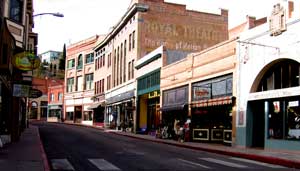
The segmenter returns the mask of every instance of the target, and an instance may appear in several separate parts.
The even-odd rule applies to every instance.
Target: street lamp
[[[33,17],[44,15],[52,15],[56,17],[64,17],[64,15],[58,12],[56,13],[41,13],[33,15]]]

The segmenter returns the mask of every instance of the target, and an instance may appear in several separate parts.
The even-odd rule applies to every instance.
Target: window
[[[67,90],[65,91],[69,92],[72,92],[73,91],[74,79],[75,78],[68,78],[67,81]]]
[[[132,38],[132,34],[130,34],[129,37],[129,51],[131,51],[131,44]]]
[[[74,68],[75,66],[75,59],[72,59],[68,60],[68,69]]]
[[[82,55],[81,53],[78,57],[77,69],[82,69],[83,63]]]
[[[123,43],[121,43],[120,54],[120,83],[121,85],[123,81],[122,77],[123,75],[122,71],[123,72],[122,68],[123,69],[122,65],[123,63]]]
[[[93,74],[86,74],[85,77],[85,90],[89,90],[93,89]]]
[[[119,72],[120,74],[119,69],[120,69],[119,64],[120,63],[119,58],[119,52],[120,50],[118,46],[117,51],[117,69],[116,67],[117,71],[117,77],[116,84],[119,85]]]
[[[132,79],[131,78],[131,62],[129,62],[128,65],[128,80]]]
[[[77,76],[76,87],[75,91],[82,91],[83,89],[83,77],[81,76]]]
[[[108,91],[111,87],[111,75],[107,76],[107,89]]]
[[[86,64],[94,62],[94,53],[89,53],[91,54],[88,54],[87,53],[85,62]]]
[[[67,117],[66,115],[66,120],[73,120],[74,112],[66,112],[67,114],[66,113]]]
[[[63,95],[60,91],[58,94],[58,101],[62,101]]]
[[[104,79],[102,79],[101,90],[103,91],[100,93],[104,93]]]
[[[105,66],[105,53],[103,56],[103,66]]]
[[[270,68],[263,76],[263,77],[260,81],[259,87],[257,88],[256,92],[272,90],[299,86],[300,84],[299,76],[300,74],[300,70],[299,68],[300,66],[298,62],[291,60],[287,60],[279,63]]]
[[[123,75],[124,73],[123,78],[123,82],[126,82],[126,52],[127,40],[125,40],[124,43],[124,70]]]
[[[135,31],[133,31],[132,36],[132,49],[136,48],[135,47]]]
[[[10,17],[11,19],[20,23],[22,23],[23,11],[23,0],[10,0]]]
[[[92,119],[92,111],[85,111],[83,112],[84,116],[84,120],[87,121],[92,121],[93,117]]]
[[[131,67],[132,71],[132,75],[131,78],[134,78],[134,60],[132,60],[132,69]]]
[[[51,93],[50,96],[50,102],[53,102],[55,97],[53,93]]]

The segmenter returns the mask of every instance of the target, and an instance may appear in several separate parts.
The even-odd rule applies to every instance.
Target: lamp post
[[[55,13],[41,13],[33,15],[33,17],[44,15],[52,15],[56,17],[63,17],[65,16],[61,13],[57,13],[59,12]]]

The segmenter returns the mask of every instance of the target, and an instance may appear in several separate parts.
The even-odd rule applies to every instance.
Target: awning
[[[179,110],[183,110],[186,104],[172,104],[174,105],[163,106],[159,109],[163,112],[170,111]]]
[[[191,103],[191,107],[193,108],[200,107],[204,107],[215,106],[222,105],[231,104],[233,103],[233,99],[235,99],[235,97],[231,96],[226,96],[224,97],[216,98],[212,99],[196,101]]]
[[[92,110],[98,108],[100,106],[101,106],[102,103],[94,103],[96,104],[92,104],[88,107],[87,108],[87,109]]]

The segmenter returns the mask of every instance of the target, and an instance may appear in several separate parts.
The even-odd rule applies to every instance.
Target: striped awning
[[[234,103],[232,102],[234,98],[233,96],[226,96],[224,97],[216,98],[212,99],[196,101],[192,102],[191,105],[192,108],[203,107],[215,106],[222,105],[230,104]]]

